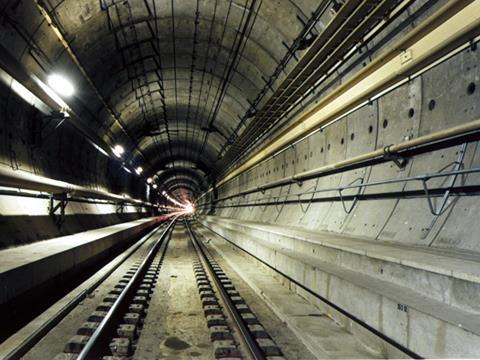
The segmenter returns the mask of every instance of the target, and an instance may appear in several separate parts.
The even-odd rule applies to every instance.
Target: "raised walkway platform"
[[[146,218],[97,229],[83,232],[72,235],[60,237],[0,251],[0,305],[27,291],[48,281],[63,273],[78,267],[115,246],[129,240],[147,230],[159,222],[159,218]]]
[[[480,357],[480,306],[477,300],[480,295],[480,254],[443,249],[424,248],[304,230],[297,228],[210,216],[201,219],[202,223],[287,276],[351,313],[408,348],[425,357]],[[296,292],[334,316],[334,311],[328,310],[323,303],[301,289]],[[429,341],[419,341],[426,336],[432,337]]]

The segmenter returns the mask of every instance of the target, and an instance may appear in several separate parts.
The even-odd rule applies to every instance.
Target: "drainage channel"
[[[149,246],[139,248],[132,263],[123,276],[102,300],[91,314],[64,347],[64,351],[56,356],[54,360],[66,360],[75,359],[79,360],[99,358],[108,359],[125,359],[133,356],[142,328],[143,321],[146,316],[150,300],[153,293],[161,266],[175,221],[174,219],[165,229],[159,238]]]
[[[210,335],[214,348],[215,359],[244,359],[242,358],[277,360],[284,359],[282,352],[270,336],[227,276],[204,245],[197,238],[190,228],[189,223],[185,219],[185,224],[192,244],[195,250],[193,257],[193,267],[199,293],[202,303]]]

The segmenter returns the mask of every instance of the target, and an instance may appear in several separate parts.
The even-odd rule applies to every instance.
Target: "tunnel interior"
[[[170,0],[4,0],[0,5],[0,254],[6,263],[0,269],[1,307],[52,282],[59,275],[106,265],[95,260],[111,258],[159,224],[178,219],[165,246],[177,250],[181,269],[190,250],[218,255],[221,266],[233,271],[263,297],[277,315],[283,314],[277,298],[248,277],[252,267],[279,280],[281,288],[314,312],[307,327],[286,310],[284,321],[306,347],[320,358],[377,357],[475,358],[480,356],[480,244],[478,240],[480,203],[480,55],[477,46],[480,35],[480,1],[476,0]],[[347,353],[316,340],[322,326],[320,316],[328,317],[369,351]],[[49,251],[44,242],[58,240],[61,251],[94,238],[93,232],[106,230],[104,239],[49,267],[37,251]],[[24,284],[27,272],[13,276],[16,260],[43,266],[31,284]],[[175,269],[165,249],[165,268]],[[181,237],[192,238],[192,246],[181,245]]]

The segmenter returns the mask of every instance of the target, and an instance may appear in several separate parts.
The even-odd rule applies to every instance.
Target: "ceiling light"
[[[153,180],[150,176],[149,178],[146,179],[148,180],[146,180],[148,184],[151,184]]]
[[[156,184],[154,184],[151,186],[155,189],[157,189],[158,185]]]
[[[124,152],[124,148],[120,145],[115,145],[115,147],[113,149],[114,154],[119,158],[121,157],[121,156]]]
[[[62,95],[68,97],[74,94],[74,88],[72,84],[68,79],[61,75],[57,74],[53,74],[48,77],[48,84],[57,94]]]
[[[143,168],[140,166],[136,168],[135,171],[137,174],[138,175],[139,175],[143,172]]]

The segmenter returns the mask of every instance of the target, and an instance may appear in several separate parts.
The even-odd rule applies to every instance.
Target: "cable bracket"
[[[389,145],[388,145],[383,148],[383,156],[385,160],[389,160],[394,162],[397,166],[398,168],[403,169],[404,169],[408,162],[408,158],[402,156],[396,153],[392,152],[390,148],[393,144]]]
[[[62,230],[63,225],[65,221],[66,216],[65,211],[67,205],[69,201],[68,192],[61,192],[63,193],[52,194],[49,198],[49,205],[48,210],[49,214],[52,218],[59,229]]]

